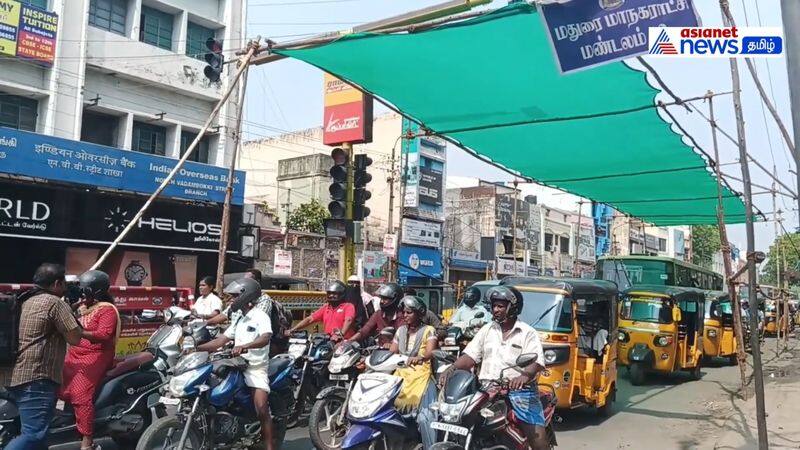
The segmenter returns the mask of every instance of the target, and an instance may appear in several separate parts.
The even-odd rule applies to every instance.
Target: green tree
[[[289,214],[288,223],[288,227],[293,230],[302,231],[321,234],[324,233],[324,220],[330,217],[328,210],[320,202],[313,198],[310,202],[302,204]]]
[[[762,268],[762,278],[761,280],[763,284],[773,285],[777,284],[777,272],[779,263],[782,276],[782,280],[788,279],[790,286],[800,286],[800,281],[798,277],[800,270],[800,234],[794,233],[781,236],[773,242],[769,249],[768,258]],[[783,267],[784,256],[786,263],[786,268]]]
[[[713,255],[721,249],[721,244],[718,226],[714,225],[699,225],[692,227],[691,243],[692,241],[692,262],[700,266],[711,270],[713,266]]]

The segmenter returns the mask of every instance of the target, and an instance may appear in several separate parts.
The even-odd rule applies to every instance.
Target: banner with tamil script
[[[4,173],[115,189],[145,194],[153,193],[176,165],[177,159],[125,150],[0,127],[0,173]],[[187,161],[176,176],[163,192],[164,196],[188,200],[224,202],[229,170],[220,167]],[[245,173],[237,170],[234,178],[232,204],[241,205],[244,200]]]

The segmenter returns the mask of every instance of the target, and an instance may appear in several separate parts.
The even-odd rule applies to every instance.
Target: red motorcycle
[[[456,370],[450,377],[438,402],[430,406],[438,414],[438,420],[430,425],[437,431],[437,442],[431,450],[528,450],[530,447],[515,415],[508,402],[509,382],[501,377],[501,381],[488,381],[480,383],[472,372]],[[539,385],[540,397],[544,410],[547,437],[550,450],[557,445],[555,434],[552,425],[557,401],[554,389],[548,385]],[[517,362],[518,367],[524,367],[536,360],[526,355],[521,355]]]

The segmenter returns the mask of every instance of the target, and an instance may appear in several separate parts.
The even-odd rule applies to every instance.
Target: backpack
[[[19,329],[21,318],[21,311],[24,301],[43,291],[39,288],[35,288],[19,295],[13,294],[0,294],[0,368],[12,368],[16,363],[18,356],[33,345],[47,338],[49,333],[38,337],[31,341],[22,349],[19,348]]]
[[[292,319],[291,313],[279,302],[272,299],[272,306],[270,312],[270,318],[273,330],[273,337],[284,337],[284,332],[291,327]]]

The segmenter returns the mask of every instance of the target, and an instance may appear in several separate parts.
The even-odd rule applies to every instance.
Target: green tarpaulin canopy
[[[449,137],[478,154],[534,180],[611,206],[656,225],[716,224],[717,186],[704,157],[687,145],[653,107],[658,91],[647,83],[646,75],[619,62],[564,76],[558,72],[545,31],[535,7],[520,2],[476,18],[410,34],[354,34],[323,45],[275,52],[301,60],[349,81],[395,105],[405,115],[423,124],[429,130]],[[727,223],[745,222],[744,205],[734,192],[724,188],[724,205]]]

